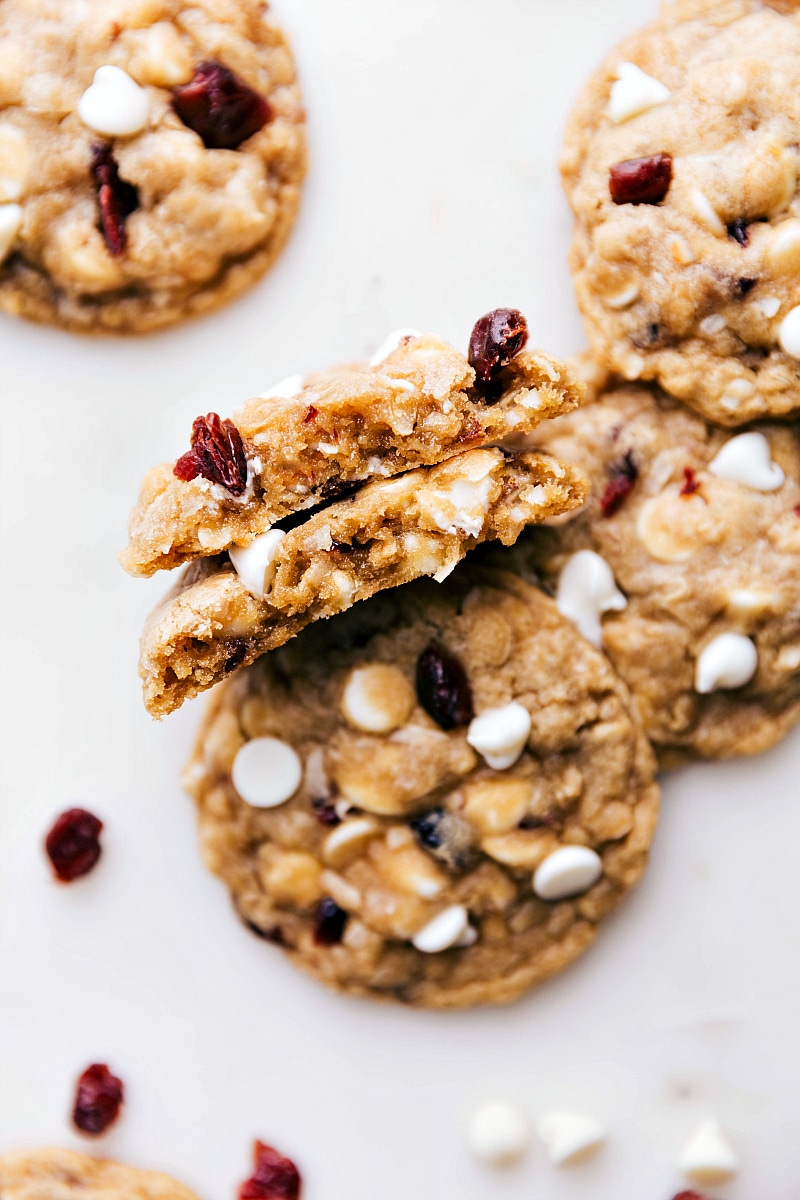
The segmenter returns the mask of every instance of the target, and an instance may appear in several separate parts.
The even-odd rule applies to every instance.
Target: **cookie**
[[[106,1159],[96,1158],[66,1149],[43,1149],[12,1152],[0,1156],[0,1194],[4,1200],[198,1200],[194,1193],[166,1175],[121,1165]]]
[[[140,668],[146,707],[157,718],[176,709],[184,700],[222,680],[229,672],[284,643],[310,622],[339,613],[379,591],[427,575],[443,581],[471,548],[485,540],[497,539],[510,546],[526,525],[579,507],[587,494],[580,474],[545,456],[530,452],[513,455],[496,448],[471,450],[436,466],[369,483],[347,499],[330,504],[287,531],[272,528],[244,549],[197,561],[186,569],[176,588],[148,619],[141,641]]]
[[[284,518],[328,501],[373,479],[388,478],[407,470],[436,464],[466,450],[487,444],[510,443],[531,432],[543,420],[576,407],[585,391],[566,364],[541,352],[520,351],[497,370],[487,389],[466,356],[438,337],[398,332],[371,364],[321,373],[306,380],[294,376],[243,405],[228,423],[213,414],[195,421],[191,449],[177,461],[149,471],[130,521],[130,543],[119,559],[130,574],[145,575],[247,544]]]
[[[571,520],[520,539],[518,561],[534,569],[587,636],[601,645],[635,696],[646,729],[665,765],[696,756],[715,758],[760,752],[776,742],[800,716],[800,432],[797,426],[762,423],[743,433],[715,427],[656,390],[626,384],[539,432],[543,446],[584,470],[592,483],[590,501]]]
[[[285,242],[297,211],[306,161],[304,115],[291,50],[265,4],[257,0],[194,0],[190,7],[176,0],[92,0],[72,5],[53,0],[2,0],[0,19],[0,305],[8,313],[85,332],[141,333],[224,304],[263,275]]]
[[[184,781],[198,806],[200,836],[205,863],[227,884],[240,916],[255,933],[282,946],[296,964],[338,991],[439,1009],[508,1002],[565,967],[592,942],[602,918],[617,905],[644,870],[659,808],[653,756],[624,687],[603,656],[576,634],[549,598],[520,578],[463,564],[442,586],[425,579],[381,594],[328,623],[320,621],[216,690]]]
[[[726,426],[798,412],[800,395],[800,7],[789,0],[688,0],[664,6],[659,19],[618,46],[585,88],[569,121],[561,165],[564,183],[576,220],[570,260],[579,302],[594,353],[606,367],[629,381],[652,380],[711,420]]]

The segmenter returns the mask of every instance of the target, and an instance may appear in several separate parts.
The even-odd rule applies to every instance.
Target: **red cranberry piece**
[[[734,292],[737,298],[742,298],[747,295],[756,285],[758,281],[755,277],[741,277],[736,279],[734,286]]]
[[[123,1099],[123,1082],[111,1073],[106,1064],[93,1064],[86,1069],[78,1080],[73,1116],[74,1123],[82,1132],[92,1135],[98,1135],[104,1133],[108,1127],[117,1120]]]
[[[336,812],[335,806],[331,802],[329,797],[316,797],[311,799],[311,805],[317,819],[323,826],[330,827],[334,827],[341,823],[340,819]]]
[[[313,405],[308,405],[304,419],[304,424],[313,422],[318,417],[318,409]]]
[[[113,156],[111,143],[96,143],[92,149],[91,172],[95,185],[100,215],[100,226],[106,246],[113,257],[123,256],[127,245],[126,218],[139,207],[138,191],[133,185],[121,179],[118,172],[118,165]]]
[[[441,728],[448,731],[469,723],[474,715],[472,696],[468,678],[460,662],[437,646],[431,644],[422,653],[417,662],[415,679],[417,696],[421,706]]]
[[[660,154],[622,161],[610,167],[609,187],[612,200],[616,204],[657,204],[663,201],[669,190],[672,179],[672,157],[668,154]]]
[[[695,470],[690,467],[685,467],[683,472],[684,474],[684,482],[680,491],[681,496],[691,495],[699,491],[701,487],[701,483],[697,478]]]
[[[747,246],[749,241],[748,227],[750,222],[743,218],[738,218],[727,225],[727,233],[729,237],[743,247]]]
[[[693,1190],[687,1190],[680,1193],[673,1197],[673,1200],[707,1200],[707,1197]]]
[[[272,118],[272,110],[268,102],[228,68],[213,59],[198,64],[191,82],[173,89],[172,98],[173,108],[184,124],[199,135],[207,148],[237,149],[240,144],[259,131]]]
[[[104,824],[91,813],[81,808],[73,808],[61,814],[54,823],[45,840],[45,848],[56,876],[61,882],[70,882],[88,873],[97,862],[101,854],[99,836]]]
[[[301,1192],[301,1179],[298,1169],[292,1161],[273,1148],[257,1140],[254,1146],[254,1172],[250,1179],[240,1186],[237,1200],[299,1200]]]
[[[239,431],[230,420],[222,421],[216,413],[210,413],[205,417],[197,417],[193,423],[191,439],[191,449],[176,462],[173,472],[176,477],[184,481],[189,481],[200,476],[224,487],[234,496],[243,495],[247,484],[247,461]]]
[[[339,907],[331,898],[325,897],[319,903],[316,910],[314,922],[314,940],[318,945],[327,946],[338,944],[341,940],[348,917],[347,912]]]
[[[638,478],[639,471],[632,457],[632,452],[628,451],[621,459],[610,468],[610,480],[599,503],[603,517],[610,517],[617,512],[633,489]]]
[[[517,310],[501,308],[487,313],[475,323],[469,341],[468,358],[480,384],[490,384],[495,375],[522,350],[528,339],[528,327],[525,317]]]
[[[247,643],[242,639],[234,638],[226,640],[225,645],[226,657],[223,668],[224,673],[228,673],[239,667],[245,658],[247,651]]]

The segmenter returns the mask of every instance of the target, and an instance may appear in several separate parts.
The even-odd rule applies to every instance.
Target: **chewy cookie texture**
[[[569,123],[561,165],[565,187],[576,218],[570,264],[593,352],[604,366],[628,380],[651,380],[718,424],[736,426],[759,418],[797,413],[800,403],[800,7],[792,2],[749,0],[690,0],[664,5],[659,20],[622,42],[583,90]]]
[[[244,921],[258,934],[283,946],[297,964],[338,990],[439,1008],[507,1002],[567,965],[592,942],[601,920],[641,876],[659,810],[654,760],[627,692],[605,658],[585,641],[542,592],[512,576],[463,565],[442,585],[425,580],[383,593],[329,622],[320,622],[241,672],[216,692],[184,780],[198,804],[201,844],[208,867],[224,880]]]
[[[43,1149],[13,1152],[0,1156],[0,1195],[5,1200],[198,1200],[197,1196],[187,1188],[166,1175],[121,1165],[110,1160],[93,1157],[65,1149]]]
[[[303,111],[291,52],[267,5],[255,0],[196,0],[188,7],[177,0],[85,0],[80,4],[48,0],[4,0],[0,8],[0,307],[10,313],[87,332],[143,332],[216,307],[250,285],[266,270],[285,241],[297,210],[306,157]]]

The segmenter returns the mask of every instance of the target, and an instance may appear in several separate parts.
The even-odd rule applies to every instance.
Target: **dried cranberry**
[[[111,143],[97,143],[92,148],[91,172],[95,185],[100,216],[100,226],[106,246],[112,256],[119,257],[124,254],[127,243],[125,223],[128,216],[139,207],[138,191],[135,186],[120,178],[117,163],[113,156]]]
[[[314,940],[318,945],[329,946],[340,943],[348,917],[347,912],[339,907],[331,898],[325,897],[319,903],[316,910],[314,922]]]
[[[744,218],[738,218],[727,225],[727,233],[729,237],[743,247],[747,246],[749,241],[748,229],[750,222]]]
[[[299,1200],[301,1189],[301,1179],[298,1169],[291,1160],[260,1141],[256,1141],[254,1148],[254,1171],[252,1177],[240,1186],[237,1200]]]
[[[628,451],[620,460],[611,466],[609,482],[600,501],[601,512],[604,517],[610,517],[617,512],[633,489],[638,478],[639,471],[632,457],[632,452]]]
[[[323,826],[330,827],[335,827],[341,822],[334,806],[327,797],[317,797],[311,799],[311,805],[317,819]]]
[[[318,417],[318,410],[314,405],[309,405],[304,418],[304,423],[311,423]]]
[[[436,808],[410,821],[410,825],[420,845],[443,863],[452,871],[467,869],[474,858],[473,837],[472,828],[467,821],[455,814],[441,808]]]
[[[213,59],[198,64],[191,82],[173,89],[172,97],[173,108],[184,124],[199,135],[207,148],[237,149],[239,145],[261,129],[273,117],[269,103],[228,68]]]
[[[54,823],[45,840],[45,848],[57,878],[63,882],[70,882],[88,873],[96,865],[101,853],[99,836],[104,824],[91,813],[81,808],[73,808],[61,814]]]
[[[756,285],[758,279],[751,277],[739,277],[734,284],[734,291],[738,299],[747,295]]]
[[[244,639],[234,638],[225,640],[225,645],[226,657],[223,669],[225,673],[229,673],[241,665],[247,653],[247,644]]]
[[[74,1123],[82,1132],[93,1135],[101,1134],[116,1121],[123,1098],[123,1082],[111,1073],[106,1064],[93,1064],[86,1069],[78,1080],[73,1116]]]
[[[522,350],[528,339],[528,327],[525,317],[516,309],[496,309],[486,314],[475,323],[469,341],[468,358],[480,384],[489,384],[500,370],[504,367]]]
[[[672,179],[672,159],[669,154],[662,153],[654,155],[622,161],[615,164],[610,168],[609,187],[612,200],[616,204],[647,204],[654,205],[662,202],[669,190]]]
[[[696,473],[692,467],[685,467],[683,472],[684,474],[684,482],[680,491],[681,496],[691,495],[699,491],[701,484],[697,478]]]
[[[221,421],[219,416],[213,412],[204,417],[197,417],[193,423],[191,439],[191,449],[176,462],[173,472],[176,477],[184,481],[189,481],[200,476],[224,487],[233,495],[240,496],[247,488],[247,461],[239,431],[230,420]]]
[[[416,668],[416,691],[420,705],[441,728],[448,731],[469,723],[474,714],[471,690],[468,678],[460,662],[437,646],[431,644],[420,654]]]
[[[707,1197],[693,1190],[679,1192],[672,1200],[707,1200]]]

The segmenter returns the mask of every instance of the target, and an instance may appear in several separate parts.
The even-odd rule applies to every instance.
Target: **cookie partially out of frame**
[[[268,6],[256,0],[195,0],[188,6],[176,0],[85,0],[80,5],[53,0],[2,0],[0,19],[0,305],[8,313],[88,332],[140,333],[215,308],[248,287],[268,268],[285,241],[297,211],[306,161],[304,114],[291,51]]]
[[[442,585],[425,580],[383,593],[328,622],[318,622],[217,689],[184,779],[197,804],[205,863],[227,884],[240,916],[254,932],[282,946],[296,964],[338,991],[439,1009],[508,1002],[565,967],[591,943],[604,916],[620,902],[644,871],[659,809],[655,762],[627,691],[602,655],[581,638],[545,594],[515,577],[463,565]]]
[[[714,422],[733,427],[759,418],[790,415],[800,409],[800,9],[792,0],[685,0],[663,6],[660,18],[619,45],[585,87],[569,122],[561,165],[565,187],[576,218],[571,260],[578,299],[593,350],[604,366],[628,380],[652,380]]]
[[[107,1159],[97,1158],[70,1150],[54,1148],[11,1152],[0,1156],[0,1196],[5,1200],[198,1200],[193,1192],[167,1175],[122,1165]]]

